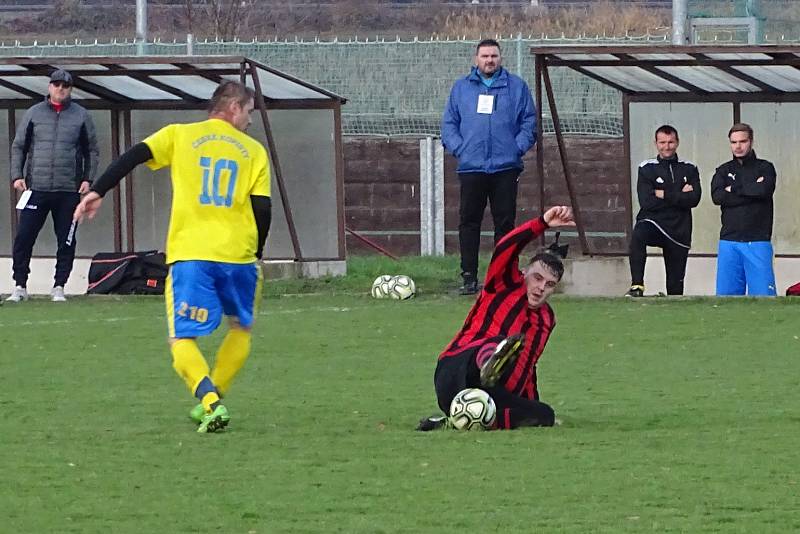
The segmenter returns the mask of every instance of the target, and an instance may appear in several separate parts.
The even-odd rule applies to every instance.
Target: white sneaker
[[[51,291],[51,300],[54,302],[66,302],[66,298],[64,294],[64,288],[61,286],[55,286]]]
[[[16,286],[13,291],[11,295],[5,300],[8,302],[14,302],[27,301],[29,298],[26,288],[20,286]]]

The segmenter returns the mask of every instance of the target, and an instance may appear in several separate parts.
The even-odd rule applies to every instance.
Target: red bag
[[[800,282],[797,283],[787,288],[786,292],[786,296],[800,296]]]

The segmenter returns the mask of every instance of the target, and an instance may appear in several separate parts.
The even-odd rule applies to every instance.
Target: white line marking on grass
[[[109,323],[127,321],[145,318],[146,317],[111,317],[113,318],[79,319],[81,320],[73,319],[39,320],[35,320],[9,323],[4,323],[0,322],[0,328],[5,327],[32,326],[44,326],[64,324],[83,323]]]
[[[374,305],[361,305],[363,306],[339,307],[332,306],[324,307],[305,308],[295,309],[273,310],[260,310],[258,316],[277,315],[285,315],[296,314],[306,312],[324,312],[345,313],[355,311],[374,309]],[[443,299],[442,300],[430,301],[426,304],[441,305],[452,305],[452,301]],[[403,305],[402,302],[386,299],[382,302],[389,303],[395,303],[398,305]]]
[[[10,323],[0,322],[0,328],[11,327],[38,326],[68,325],[78,323],[109,323],[131,321],[142,319],[149,319],[153,316],[143,316],[139,317],[124,317],[76,319],[30,320]],[[280,310],[260,311],[258,316],[281,315],[288,315],[297,314],[305,312],[327,312],[344,313],[352,311],[356,309],[368,309],[369,305],[357,308],[339,307],[324,307],[292,309]],[[163,315],[157,319],[163,322]]]
[[[306,312],[335,312],[339,313],[344,312],[349,312],[357,310],[370,308],[367,306],[361,306],[359,307],[326,307],[306,308],[296,309],[274,310],[263,310],[259,312],[258,316],[279,315],[285,315],[296,314]]]
[[[67,319],[39,320],[28,320],[20,322],[0,322],[0,328],[10,327],[35,326],[67,325],[78,323],[110,323],[130,321],[145,319],[152,319],[151,315],[146,316],[93,318],[77,319],[73,318]],[[283,315],[290,315],[308,312],[317,312],[346,313],[357,311],[373,309],[374,305],[362,305],[364,306],[340,307],[333,306],[306,308],[300,308],[277,310],[260,310],[258,316]],[[453,301],[446,299],[430,301],[427,304],[440,305],[451,305]],[[404,305],[400,302],[386,300],[385,302],[396,302],[397,305]],[[163,316],[159,316],[158,320],[163,320]]]

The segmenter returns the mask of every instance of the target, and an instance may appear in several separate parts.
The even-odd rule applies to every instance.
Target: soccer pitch
[[[64,306],[41,300],[0,308],[3,429],[0,433],[4,478],[0,491],[0,533],[77,532],[366,533],[563,532],[795,532],[800,530],[800,418],[797,398],[800,385],[798,306],[786,299],[552,299],[559,323],[538,366],[542,398],[553,405],[562,424],[553,428],[481,433],[414,432],[417,419],[435,412],[432,376],[436,356],[461,324],[471,299],[431,294],[405,302],[375,300],[357,294],[322,294],[264,299],[256,327],[252,355],[226,401],[233,419],[226,433],[199,436],[186,415],[194,402],[170,366],[161,298],[74,298]],[[201,343],[208,356],[221,339],[218,335]]]

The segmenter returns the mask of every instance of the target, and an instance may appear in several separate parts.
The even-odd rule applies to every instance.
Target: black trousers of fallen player
[[[485,390],[493,399],[497,408],[497,428],[510,429],[526,426],[552,426],[556,420],[553,408],[538,399],[529,399],[518,396],[505,389],[504,384],[508,377],[504,375],[495,387],[485,388],[480,384],[480,371],[476,362],[481,346],[476,346],[456,355],[439,359],[434,376],[434,383],[439,407],[445,414],[449,414],[449,408],[453,398],[463,389],[478,388]],[[513,369],[509,368],[506,374]]]

